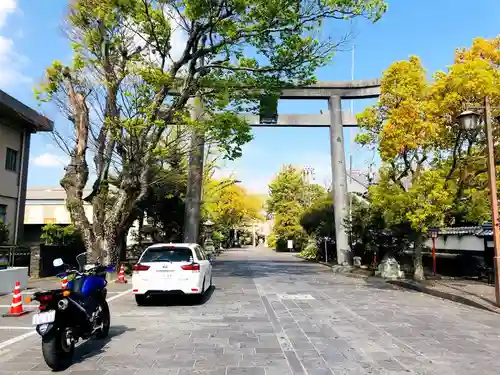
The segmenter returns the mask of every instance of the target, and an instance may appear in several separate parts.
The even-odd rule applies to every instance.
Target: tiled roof
[[[489,229],[490,230],[486,229],[481,230],[479,233],[478,233],[475,235],[483,237],[488,236],[493,236],[493,230]]]
[[[64,201],[66,198],[66,194],[65,190],[61,187],[29,187],[26,191],[26,200],[59,200]],[[83,194],[85,196],[91,193],[91,189],[84,189]]]
[[[439,231],[439,235],[477,235],[478,232],[482,231],[483,228],[480,226],[470,226],[466,227],[456,227],[440,228]]]
[[[34,131],[53,131],[53,122],[33,109],[1,90],[0,91],[0,112],[4,116],[13,118]]]
[[[491,224],[485,223],[484,225],[478,226],[457,227],[439,228],[439,235],[456,235],[460,236],[465,235],[474,235],[479,237],[492,236],[493,232]]]
[[[493,236],[493,228],[491,224],[492,223],[486,223],[482,225],[481,230],[477,235],[480,236],[484,237],[485,236]]]

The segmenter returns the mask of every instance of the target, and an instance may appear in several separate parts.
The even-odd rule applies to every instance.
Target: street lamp
[[[495,289],[496,304],[500,307],[500,235],[498,217],[498,206],[496,180],[496,170],[494,154],[494,148],[491,113],[491,109],[488,96],[484,97],[484,107],[474,108],[484,111],[484,119],[487,142],[487,165],[491,205],[494,248],[494,257]],[[472,131],[478,129],[480,116],[478,113],[469,110],[460,114],[457,119],[464,130]]]

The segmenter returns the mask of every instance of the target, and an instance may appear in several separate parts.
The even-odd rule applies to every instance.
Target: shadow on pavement
[[[494,301],[483,296],[477,293],[474,293],[454,286],[449,284],[446,285],[446,286],[457,291],[481,300],[488,304],[493,306],[495,308],[497,307],[495,302]]]
[[[392,285],[381,279],[374,277],[351,277],[347,274],[338,273],[334,274],[330,267],[297,258],[293,258],[288,260],[278,260],[274,259],[264,260],[259,259],[217,260],[213,263],[215,277],[261,278],[282,275],[287,275],[291,281],[295,277],[305,277],[312,276],[308,282],[311,286],[318,285],[326,286],[334,284],[338,287],[344,284],[351,285],[354,283],[360,283],[365,287],[380,290],[401,290],[398,286]],[[333,278],[324,278],[325,275],[331,275]],[[334,281],[333,276],[337,276]]]
[[[433,289],[425,286],[413,281],[401,280],[394,280],[388,282],[398,287],[403,288],[408,291],[419,293],[424,293],[432,296],[459,303],[472,307],[487,311],[493,312],[499,314],[500,312],[492,307],[488,304],[479,303],[468,298],[443,291]]]
[[[125,326],[115,326],[111,325],[108,337],[100,340],[95,338],[92,338],[88,340],[83,342],[82,344],[75,348],[75,351],[73,359],[73,364],[80,363],[92,357],[106,352],[104,348],[112,339],[121,335],[126,332],[135,331],[135,328],[129,328]]]
[[[154,296],[147,300],[147,306],[189,306],[202,305],[206,303],[210,300],[212,296],[215,291],[215,285],[206,290],[201,299],[201,301],[197,295],[172,295],[158,296]]]
[[[299,260],[271,260],[267,261],[250,259],[246,260],[216,260],[213,265],[214,269],[214,275],[218,277],[236,277],[249,278],[282,275],[307,275],[313,273],[332,273],[331,269],[323,266],[312,263]]]

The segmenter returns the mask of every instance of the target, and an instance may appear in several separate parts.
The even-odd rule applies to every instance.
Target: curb
[[[469,306],[498,314],[500,314],[500,310],[492,308],[486,306],[471,300],[464,297],[426,287],[418,283],[398,280],[388,280],[387,283],[397,286],[401,288],[408,289],[416,291],[440,298]]]
[[[317,264],[318,264],[331,268],[334,274],[337,274],[352,278],[365,279],[371,277],[373,277],[373,275],[368,275],[357,273],[351,272],[357,269],[356,268],[352,268],[351,267],[349,271],[341,270],[336,270],[335,267],[337,266],[340,268],[348,269],[346,268],[348,267],[338,266],[339,265],[327,263],[323,261],[318,261],[313,259],[309,259],[303,258],[298,255],[293,256],[301,260],[311,262]]]

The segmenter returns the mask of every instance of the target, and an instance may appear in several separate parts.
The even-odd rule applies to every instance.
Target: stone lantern
[[[214,255],[215,253],[215,247],[212,239],[213,227],[214,223],[212,221],[208,220],[203,224],[205,229],[205,234],[204,249],[206,253],[210,255]]]

